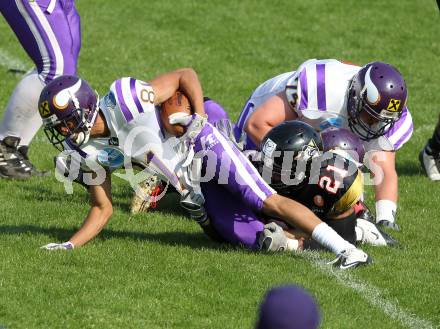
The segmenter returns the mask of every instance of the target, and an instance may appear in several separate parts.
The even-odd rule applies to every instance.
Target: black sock
[[[431,139],[428,142],[428,147],[426,148],[426,152],[430,155],[435,154],[439,154],[440,152],[440,132],[437,130],[440,130],[436,128]]]

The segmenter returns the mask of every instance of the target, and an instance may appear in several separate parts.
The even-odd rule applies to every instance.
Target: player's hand
[[[194,115],[185,113],[183,112],[177,112],[170,115],[169,114],[168,120],[169,118],[169,123],[173,125],[176,124],[182,125],[182,126],[186,127],[192,122],[193,118]]]
[[[244,151],[244,144],[246,140],[246,133],[243,131],[238,140],[236,140],[234,130],[233,124],[231,123],[229,119],[220,119],[214,123],[214,125],[217,129],[220,132],[237,147],[240,151]]]
[[[182,136],[186,136],[192,139],[196,137],[200,132],[203,127],[207,122],[207,118],[200,115],[196,113],[194,114],[188,114],[181,112],[177,112],[172,114],[168,117],[170,124],[178,124],[184,126],[186,129],[186,133]]]
[[[65,250],[74,249],[74,245],[69,240],[68,242],[60,243],[50,243],[41,247],[40,248],[40,249],[51,250]]]
[[[260,249],[268,251],[283,251],[287,249],[288,240],[284,233],[283,229],[277,224],[273,222],[265,225],[263,231],[259,235],[258,240],[258,244]]]
[[[185,190],[181,197],[180,204],[189,214],[191,218],[200,223],[204,221],[207,217],[206,211],[203,205],[204,205],[205,200],[202,194],[199,194],[189,190]]]

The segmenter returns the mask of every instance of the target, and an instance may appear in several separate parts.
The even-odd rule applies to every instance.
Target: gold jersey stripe
[[[332,209],[331,213],[335,214],[339,214],[344,212],[352,208],[360,199],[362,195],[364,190],[362,173],[358,169],[357,175],[355,179],[349,188],[339,200],[335,204]]]

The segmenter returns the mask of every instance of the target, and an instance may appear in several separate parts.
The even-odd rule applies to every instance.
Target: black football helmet
[[[270,179],[270,185],[279,192],[297,190],[306,182],[305,178],[310,168],[311,160],[322,153],[323,147],[321,136],[309,124],[296,120],[286,121],[271,129],[262,140],[262,175],[266,180]]]

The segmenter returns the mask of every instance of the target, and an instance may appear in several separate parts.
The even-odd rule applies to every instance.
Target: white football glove
[[[270,251],[282,251],[287,250],[288,240],[284,233],[283,229],[277,224],[273,222],[265,225],[263,231],[259,233],[258,241],[258,245],[261,250]]]
[[[242,152],[244,148],[244,144],[246,140],[246,134],[247,133],[243,132],[242,133],[238,140],[236,140],[234,132],[234,128],[232,124],[229,119],[220,119],[214,123],[214,125],[217,129],[220,132],[229,140]]]
[[[74,249],[74,244],[69,241],[62,243],[50,243],[41,247],[40,248],[40,249],[51,250],[65,250]]]
[[[187,138],[194,139],[198,135],[203,127],[207,123],[207,118],[200,115],[196,113],[194,114],[188,114],[181,112],[177,112],[172,114],[168,118],[170,124],[180,124],[186,128],[186,133],[181,137],[186,136]]]
[[[169,116],[169,123],[173,125],[175,124],[179,124],[185,127],[187,127],[193,119],[192,114],[188,114],[183,112],[176,112],[170,115]]]
[[[200,224],[204,222],[207,218],[206,211],[204,207],[205,200],[202,194],[196,193],[193,191],[185,190],[182,194],[180,204],[189,214],[192,219],[196,221]]]

